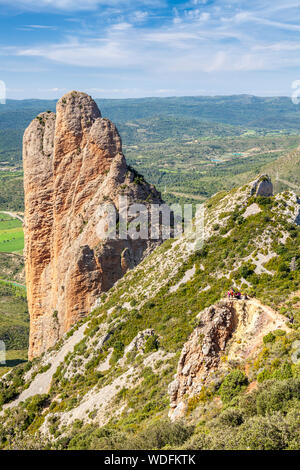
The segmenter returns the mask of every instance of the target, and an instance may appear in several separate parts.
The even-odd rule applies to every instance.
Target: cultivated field
[[[7,252],[5,253],[14,252],[22,252],[24,245],[24,237],[23,233],[22,222],[19,220],[10,216],[10,215],[4,213],[0,213],[0,252]]]

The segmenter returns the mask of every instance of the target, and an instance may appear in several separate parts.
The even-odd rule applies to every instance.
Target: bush
[[[46,405],[48,403],[49,395],[45,394],[41,395],[36,395],[31,398],[27,399],[25,403],[25,407],[29,413],[39,413]]]
[[[246,278],[254,274],[255,266],[252,264],[248,263],[246,264],[245,264],[240,268],[239,273],[241,277]]]
[[[220,416],[220,422],[222,425],[229,426],[238,426],[242,424],[243,422],[243,417],[242,413],[239,409],[235,408],[229,408],[223,412]]]
[[[276,339],[274,334],[271,332],[268,333],[268,334],[263,337],[263,340],[264,344],[271,343],[273,343],[275,340]]]
[[[281,381],[269,381],[265,382],[263,388],[258,394],[256,401],[257,413],[264,416],[269,415],[278,411],[284,411],[289,409],[292,402],[293,405],[295,400],[300,400],[300,379],[288,379]]]
[[[242,391],[248,384],[248,380],[246,376],[242,371],[238,370],[233,370],[227,375],[222,384],[220,388],[220,397],[224,403],[228,403]]]
[[[280,414],[267,418],[258,416],[251,418],[239,428],[236,437],[236,445],[238,449],[261,450],[282,450],[287,447],[288,434],[286,431],[286,427]]]
[[[178,446],[183,444],[193,433],[193,426],[186,426],[182,423],[172,423],[169,421],[159,421],[133,437],[128,439],[121,445],[121,449],[140,450],[163,449],[166,445],[173,446]]]
[[[158,336],[156,335],[152,335],[150,336],[149,336],[145,343],[144,353],[149,353],[149,352],[158,350]]]

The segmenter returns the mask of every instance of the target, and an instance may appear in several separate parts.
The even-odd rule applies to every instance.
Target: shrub
[[[25,401],[25,407],[29,413],[39,413],[46,405],[48,401],[49,397],[49,395],[45,394],[41,395],[36,395],[29,399]]]
[[[229,426],[238,426],[242,424],[243,422],[243,417],[242,413],[239,409],[235,408],[229,408],[223,412],[220,416],[220,422],[222,425]]]
[[[150,426],[135,436],[126,440],[119,448],[123,449],[138,450],[142,450],[161,449],[167,445],[174,446],[182,445],[191,435],[194,428],[191,426],[186,426],[182,423],[172,423],[169,421],[158,421],[158,422]]]
[[[259,393],[258,393],[256,401],[257,411],[258,414],[263,416],[271,414],[277,411],[286,411],[289,407],[289,402],[296,400],[300,400],[300,379],[286,379],[288,380],[276,381],[269,381],[265,382],[263,387]]]
[[[255,267],[255,266],[249,263],[248,263],[246,264],[245,264],[240,268],[239,273],[241,277],[246,278],[250,276],[254,273]]]
[[[263,340],[264,344],[271,343],[273,343],[275,340],[276,339],[274,334],[271,332],[268,333],[268,334],[263,337]]]
[[[258,416],[251,418],[239,428],[236,437],[237,445],[238,449],[261,450],[281,450],[285,448],[287,444],[287,438],[286,427],[282,419],[281,415],[277,415],[267,418]]]
[[[148,337],[145,343],[144,352],[144,353],[148,353],[152,351],[158,350],[159,345],[158,344],[158,336],[156,335],[152,335]]]

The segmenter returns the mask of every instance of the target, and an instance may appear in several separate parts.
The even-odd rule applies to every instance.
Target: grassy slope
[[[287,182],[292,184],[291,188],[299,194],[300,190],[300,150],[296,149],[283,157],[281,157],[276,161],[265,166],[262,170],[271,176],[274,182],[275,182],[277,177],[281,180],[274,184],[276,184],[277,191],[281,191],[290,187]]]
[[[20,364],[27,362],[28,358],[28,348],[23,348],[25,349],[12,349],[6,350],[6,364],[4,365],[0,364],[0,377],[2,376],[14,367]]]
[[[57,448],[161,448],[165,446],[178,447],[182,445],[193,448],[292,448],[299,445],[294,429],[298,422],[295,414],[299,405],[298,383],[299,369],[291,361],[292,346],[299,335],[300,316],[299,299],[295,294],[300,288],[299,251],[300,229],[286,220],[285,211],[292,213],[295,207],[292,195],[288,193],[271,200],[257,199],[261,212],[246,219],[241,216],[245,209],[244,203],[251,205],[255,200],[245,196],[249,188],[228,194],[220,193],[210,200],[207,207],[207,220],[210,227],[214,227],[213,233],[202,249],[190,254],[183,239],[180,243],[167,241],[134,270],[130,272],[107,294],[102,295],[102,305],[88,317],[85,337],[66,358],[55,374],[50,392],[51,405],[41,414],[46,403],[44,397],[30,399],[5,418],[5,427],[2,432],[5,446],[7,429],[13,429],[15,420],[26,420],[28,433],[21,438],[16,434],[16,446],[34,446],[31,437],[47,418],[50,424],[50,443],[40,442],[36,445],[42,447],[46,445]],[[242,275],[251,286],[250,290],[263,302],[278,309],[284,314],[293,312],[295,320],[293,326],[294,334],[269,338],[257,361],[246,366],[248,377],[252,381],[258,380],[262,385],[258,392],[254,391],[247,400],[243,380],[239,386],[234,373],[221,390],[217,388],[201,395],[190,405],[190,413],[184,425],[172,425],[166,421],[169,400],[167,388],[173,377],[181,349],[189,334],[194,328],[196,315],[204,308],[217,302],[225,293],[232,281],[244,289]],[[97,422],[97,413],[101,413],[101,407],[91,410],[66,428],[60,426],[60,419],[76,410],[93,388],[101,397],[101,390],[122,377],[132,367],[134,379],[121,387],[109,407],[110,420],[102,429]],[[139,331],[154,328],[157,341],[150,342],[144,352],[133,351],[120,363],[124,351]],[[274,257],[266,267],[273,273],[254,274],[256,255],[273,251]],[[20,378],[26,369],[19,365],[11,375],[10,395],[24,388]],[[175,285],[192,266],[196,266],[196,275],[172,294],[169,288]],[[156,367],[149,366],[147,361],[158,350],[162,353]],[[47,356],[44,362],[36,361],[32,368],[37,372],[44,370],[47,363]],[[97,371],[98,366],[109,357],[110,365],[106,372]],[[110,334],[103,346],[97,349],[106,330]],[[296,269],[290,272],[289,265],[292,258],[296,258]],[[279,240],[284,233],[288,236],[284,246]],[[10,396],[2,389],[2,400],[7,401]],[[278,422],[284,423],[286,430],[284,436]],[[253,434],[267,437],[252,439]],[[91,424],[83,425],[88,416]],[[115,414],[122,407],[121,415]],[[274,397],[269,404],[268,396]],[[246,365],[240,364],[242,372]],[[61,340],[56,349],[63,345]],[[231,280],[225,276],[231,273]],[[203,287],[211,286],[204,292]],[[251,261],[245,261],[251,255]]]

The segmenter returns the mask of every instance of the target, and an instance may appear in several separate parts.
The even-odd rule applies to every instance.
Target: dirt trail
[[[22,223],[24,222],[24,218],[23,218],[18,214],[14,212],[6,211],[1,211],[1,213],[9,215],[10,217],[19,219]]]
[[[168,194],[171,194],[179,197],[183,197],[192,199],[202,201],[202,202],[206,200],[207,199],[203,196],[191,194],[189,194],[178,192],[167,191]]]
[[[278,322],[281,324],[286,321],[286,317],[285,317],[270,307],[266,305],[261,303],[258,299],[252,299],[248,301],[252,303],[252,305],[256,306],[260,308],[272,319],[274,323],[278,324]],[[290,328],[286,326],[286,331],[290,331]]]
[[[270,307],[263,304],[257,299],[250,299],[245,301],[229,301],[234,303],[236,311],[240,320],[237,328],[233,336],[229,352],[228,357],[233,360],[235,359],[244,360],[253,356],[261,348],[263,337],[273,330],[280,329],[290,333],[291,329],[287,326],[287,318],[277,312]]]

